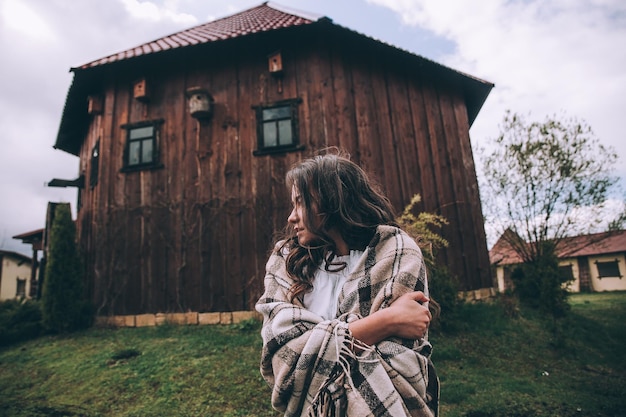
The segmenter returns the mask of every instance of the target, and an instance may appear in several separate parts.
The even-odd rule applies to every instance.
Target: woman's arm
[[[403,295],[393,302],[389,307],[377,311],[368,316],[353,322],[349,324],[349,329],[355,339],[369,345],[373,345],[381,341],[390,337],[397,337],[409,339],[418,339],[425,335],[432,317],[426,304],[421,304],[429,301],[422,291],[414,291]]]

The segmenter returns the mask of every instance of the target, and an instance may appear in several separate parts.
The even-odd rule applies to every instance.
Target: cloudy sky
[[[475,148],[496,135],[506,109],[526,115],[531,119],[542,120],[547,116],[563,114],[587,121],[603,144],[615,147],[620,157],[615,173],[626,183],[626,143],[623,125],[626,114],[626,4],[623,0],[484,0],[478,2],[460,0],[279,0],[276,4],[331,18],[336,23],[495,84],[494,88],[470,132]],[[68,201],[75,207],[76,189],[49,188],[44,184],[53,178],[74,179],[78,174],[78,158],[53,148],[66,95],[72,80],[71,68],[169,34],[258,5],[259,0],[0,0],[0,248],[30,255],[30,248],[11,237],[43,227],[47,201]]]

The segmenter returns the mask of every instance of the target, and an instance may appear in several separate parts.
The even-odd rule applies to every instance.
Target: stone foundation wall
[[[459,298],[467,302],[471,302],[486,301],[495,298],[498,292],[497,288],[493,287],[483,288],[477,290],[467,291],[462,291],[458,293]]]
[[[181,313],[163,313],[134,315],[114,316],[102,316],[96,317],[95,324],[96,327],[143,327],[156,326],[164,324],[183,325],[213,325],[220,324],[224,325],[235,324],[252,319],[262,320],[262,316],[255,311],[237,311],[233,312],[224,312],[202,313],[193,312]]]
[[[223,325],[236,324],[247,320],[254,319],[262,321],[262,315],[255,311],[236,311],[232,312],[223,312],[201,313],[196,312],[178,313],[163,313],[116,316],[102,316],[96,317],[95,324],[96,327],[143,327],[156,326],[164,324],[183,325]],[[470,291],[460,292],[458,297],[468,302],[486,301],[494,298],[497,294],[497,289],[493,287]]]

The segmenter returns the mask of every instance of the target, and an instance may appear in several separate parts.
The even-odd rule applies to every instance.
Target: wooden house
[[[72,69],[73,75],[54,148],[80,157],[78,178],[70,180],[53,180],[49,185],[78,187],[79,193],[77,213],[78,240],[85,259],[89,293],[101,314],[129,314],[184,311],[232,311],[252,309],[262,290],[264,270],[273,233],[285,226],[291,201],[284,184],[285,173],[294,163],[329,145],[347,149],[353,159],[378,179],[399,213],[416,192],[424,197],[420,209],[440,213],[451,222],[442,233],[451,244],[438,257],[460,280],[464,291],[492,286],[490,270],[469,130],[493,85],[342,27],[326,17],[312,16],[265,2],[257,7],[185,30]]]
[[[620,291],[626,290],[626,230],[576,236],[565,238],[557,245],[556,251],[561,272],[571,280],[567,288],[572,292],[587,292]],[[514,285],[511,279],[511,272],[524,261],[513,249],[503,234],[489,252],[490,260],[493,267],[498,289],[501,292],[512,289]],[[504,233],[512,233],[510,230]]]

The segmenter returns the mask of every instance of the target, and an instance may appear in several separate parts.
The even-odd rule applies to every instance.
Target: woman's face
[[[309,245],[318,238],[313,232],[306,227],[306,216],[307,216],[301,193],[294,186],[292,189],[291,199],[293,208],[288,218],[289,225],[290,223],[295,231],[299,244],[303,246]],[[314,205],[311,209],[314,219],[310,219],[310,221],[315,227],[319,226],[320,220]]]

